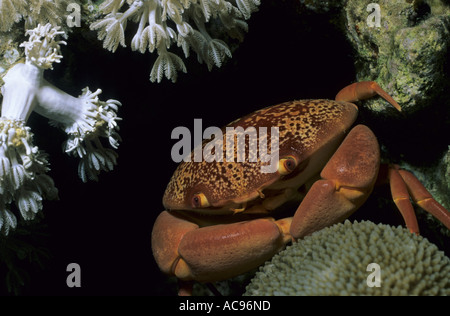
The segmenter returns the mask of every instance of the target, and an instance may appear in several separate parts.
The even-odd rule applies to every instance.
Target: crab
[[[420,234],[411,199],[450,229],[450,213],[437,202],[413,174],[394,165],[380,164],[380,148],[374,133],[365,125],[353,126],[359,110],[353,102],[376,96],[382,97],[400,112],[400,105],[374,81],[353,83],[341,90],[334,100],[299,100],[284,103],[262,109],[230,123],[227,127],[248,126],[279,127],[279,146],[277,170],[271,173],[262,173],[260,168],[265,162],[184,161],[178,166],[167,187],[163,197],[164,210],[156,219],[152,233],[152,248],[154,257],[162,272],[175,276],[181,281],[179,295],[190,294],[192,281],[211,282],[227,279],[247,272],[262,264],[284,248],[286,244],[346,219],[364,203],[372,191],[376,182],[385,178],[389,181],[393,199],[411,233]],[[276,211],[287,201],[301,201],[293,216],[276,219]]]

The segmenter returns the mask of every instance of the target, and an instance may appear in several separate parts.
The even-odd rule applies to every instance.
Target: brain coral
[[[348,221],[342,224],[338,224],[324,229],[304,238],[277,255],[260,269],[247,287],[245,295],[450,295],[450,259],[433,244],[423,237],[412,234],[407,230],[401,227],[397,228],[382,224],[377,225],[367,221],[352,223]],[[369,263],[378,263],[380,270],[379,287],[369,287],[367,281],[374,282],[373,270],[366,271]]]

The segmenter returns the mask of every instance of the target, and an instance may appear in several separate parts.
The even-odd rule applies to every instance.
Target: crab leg
[[[363,125],[358,125],[351,130],[338,149],[330,159],[320,174],[322,178],[314,183],[301,203],[293,218],[290,231],[293,238],[301,238],[323,228],[339,222],[351,215],[354,211],[362,205],[372,190],[378,174],[380,160],[378,143],[374,134],[369,128]]]
[[[375,82],[373,81],[364,81],[351,84],[345,87],[336,95],[335,100],[338,101],[354,102],[370,98],[376,95],[378,95],[382,97],[399,111],[401,111],[401,108],[396,101]]]
[[[290,218],[277,221],[271,218],[262,218],[241,222],[201,227],[186,217],[170,211],[164,211],[157,217],[152,234],[152,247],[154,256],[162,272],[175,276],[182,281],[196,280],[202,282],[211,282],[226,279],[243,273],[257,267],[269,259],[283,248],[291,239],[289,232]]]
[[[409,193],[414,202],[418,204],[422,208],[429,213],[435,217],[441,222],[450,230],[450,212],[445,209],[442,205],[437,202],[418,179],[411,173],[405,170],[398,170],[398,172],[403,179],[405,183]]]
[[[414,209],[410,201],[410,194],[409,194],[405,183],[399,171],[392,167],[388,167],[388,178],[391,190],[392,197],[398,209],[402,215],[406,225],[412,234],[413,233],[419,234],[419,229],[417,219],[415,214]]]

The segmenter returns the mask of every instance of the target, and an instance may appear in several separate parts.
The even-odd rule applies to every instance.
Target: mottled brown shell
[[[338,136],[342,138],[356,119],[357,113],[357,107],[351,103],[328,100],[299,100],[284,103],[262,109],[241,118],[226,126],[231,127],[240,126],[245,129],[252,126],[256,128],[263,127],[279,127],[279,158],[294,156],[299,162],[299,166],[310,158],[314,152]],[[253,199],[264,189],[283,178],[278,172],[272,173],[261,173],[261,161],[255,162],[224,162],[194,162],[192,158],[190,162],[181,162],[171,179],[164,194],[163,203],[167,209],[182,210],[192,210],[192,196],[200,192],[206,196],[211,206],[218,208],[228,204],[239,203]],[[225,127],[223,133],[225,143]]]

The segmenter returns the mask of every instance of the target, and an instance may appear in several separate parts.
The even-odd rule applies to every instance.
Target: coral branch
[[[204,62],[210,71],[214,65],[220,68],[226,57],[231,57],[231,51],[225,42],[211,37],[206,28],[205,23],[216,23],[224,33],[233,38],[243,40],[243,31],[247,31],[247,25],[244,19],[250,18],[252,12],[256,11],[260,3],[260,0],[239,0],[235,1],[221,0],[134,0],[126,1],[114,0],[105,0],[99,8],[105,16],[101,19],[91,24],[90,29],[98,31],[98,38],[103,41],[103,46],[114,53],[120,45],[125,47],[125,31],[127,20],[138,21],[139,26],[131,42],[131,48],[144,54],[147,49],[152,53],[156,50],[158,57],[152,68],[150,80],[160,82],[164,76],[172,81],[176,80],[178,71],[186,72],[185,66],[181,59],[174,52],[167,52],[175,42],[183,50],[185,57],[189,57],[189,48],[196,52],[199,62]]]
[[[42,208],[43,199],[57,199],[57,191],[52,180],[46,173],[49,169],[46,155],[33,144],[33,135],[26,123],[30,115],[34,111],[50,119],[53,125],[60,127],[69,135],[63,147],[67,153],[80,158],[79,175],[83,181],[90,179],[97,180],[99,171],[111,171],[116,163],[117,155],[112,149],[104,148],[99,139],[104,138],[108,140],[111,147],[117,150],[120,140],[117,122],[120,118],[116,114],[120,102],[115,100],[101,101],[98,96],[103,92],[99,89],[92,93],[88,88],[83,89],[82,94],[77,98],[70,95],[50,84],[43,77],[44,70],[51,68],[54,62],[59,62],[61,58],[60,45],[66,42],[55,39],[64,34],[59,27],[52,27],[49,23],[43,26],[39,24],[36,28],[26,31],[30,39],[20,46],[25,48],[26,62],[17,64],[8,71],[4,78],[5,83],[2,89],[3,98],[0,121],[0,232],[6,235],[17,226],[17,220],[10,206],[14,201],[23,219],[31,221]]]
[[[49,23],[54,26],[62,24],[68,14],[67,7],[70,3],[79,3],[79,0],[32,0],[28,1],[22,0],[2,0],[0,3],[0,31],[9,31],[14,24],[24,20],[26,29],[31,29],[35,27],[39,24],[45,25],[44,24]]]

